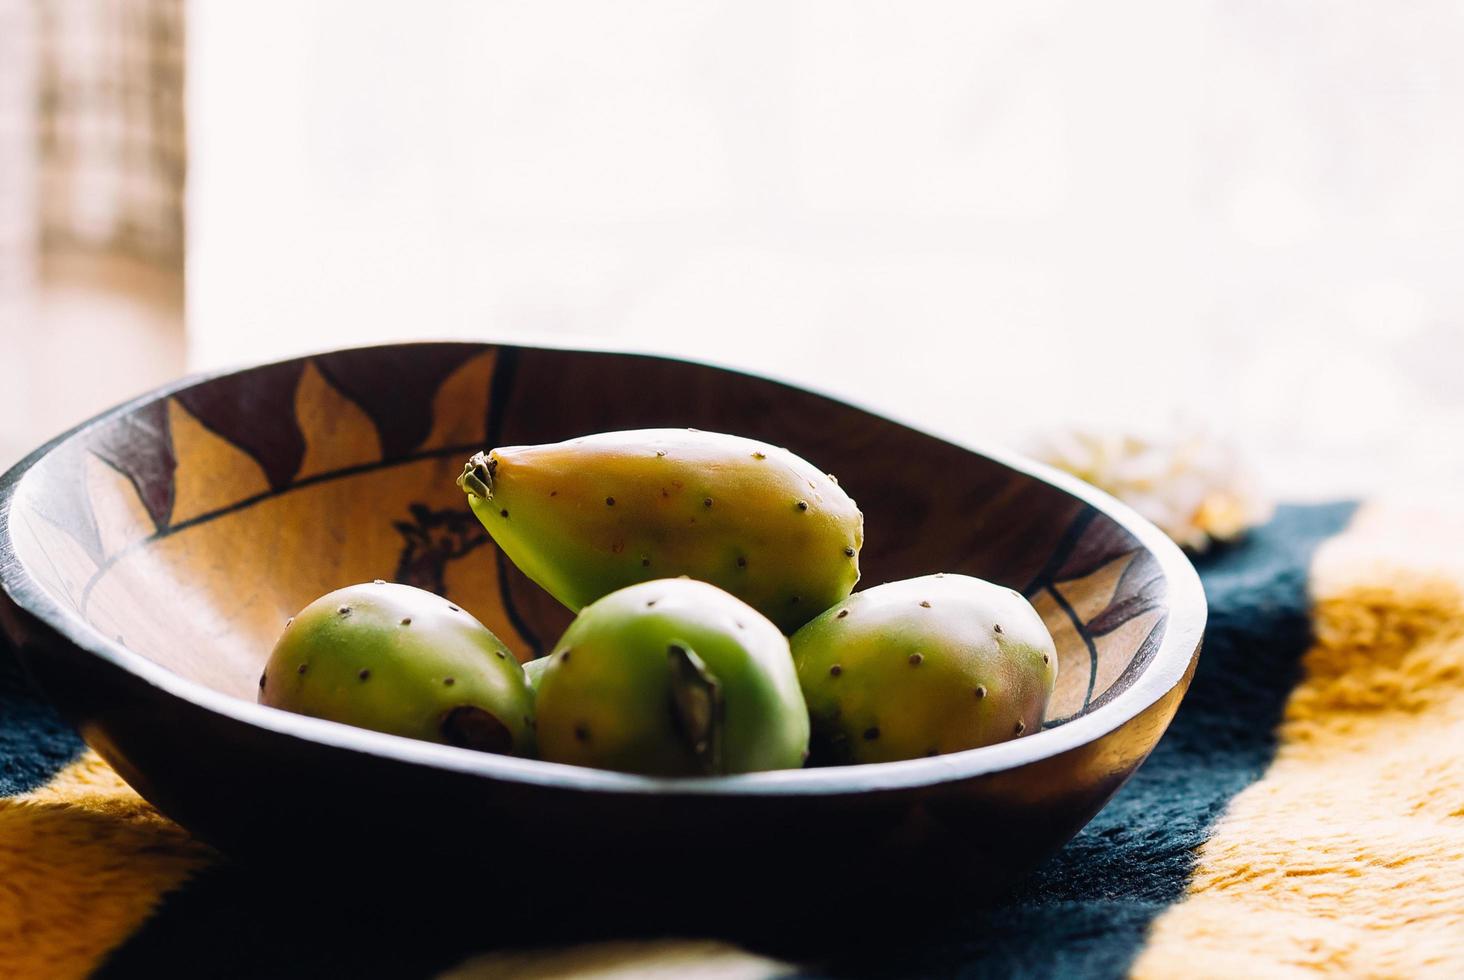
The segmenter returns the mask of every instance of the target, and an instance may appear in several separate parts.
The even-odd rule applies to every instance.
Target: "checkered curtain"
[[[19,296],[33,278],[39,233],[36,200],[35,91],[33,9],[31,0],[0,0],[0,337],[11,320]]]
[[[186,165],[183,93],[184,69],[184,0],[0,0],[0,266],[32,269],[37,252],[74,249],[115,252],[173,267],[182,264],[184,230],[183,193]]]

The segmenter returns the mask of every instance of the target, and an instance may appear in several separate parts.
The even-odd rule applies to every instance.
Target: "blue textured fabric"
[[[35,788],[47,782],[56,771],[77,757],[84,747],[76,733],[30,687],[4,638],[0,635],[0,796],[9,796]]]
[[[1126,972],[1154,918],[1183,895],[1193,864],[1193,854],[1233,795],[1261,776],[1275,752],[1275,728],[1311,637],[1305,585],[1314,547],[1344,527],[1352,504],[1285,508],[1244,543],[1203,558],[1198,564],[1210,604],[1210,622],[1197,674],[1172,726],[1148,761],[1091,824],[1014,893],[988,906],[932,909],[920,931],[870,936],[866,947],[821,950],[801,976],[1120,977]],[[371,895],[339,892],[304,875],[288,886],[227,862],[208,871],[168,898],[151,922],[112,956],[102,974],[122,976],[205,972],[212,976],[429,975],[480,950],[515,945],[522,938],[494,914],[501,882],[475,888],[473,902],[396,904]],[[35,786],[76,754],[81,744],[50,711],[25,695],[13,667],[0,653],[0,793]]]

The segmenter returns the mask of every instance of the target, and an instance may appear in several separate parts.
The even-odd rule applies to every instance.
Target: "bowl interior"
[[[653,426],[686,426],[738,433],[786,446],[836,475],[866,513],[862,586],[938,571],[965,572],[1018,589],[1030,598],[1055,636],[1061,667],[1048,727],[1089,712],[1129,687],[1159,647],[1166,628],[1166,579],[1155,557],[1119,522],[1069,493],[991,459],[821,396],[721,369],[643,356],[464,344],[419,344],[336,352],[197,381],[111,414],[60,442],[27,472],[17,488],[9,522],[17,558],[31,578],[100,635],[210,689],[252,701],[262,665],[287,618],[324,591],[377,578],[412,584],[450,597],[488,625],[526,661],[549,649],[571,616],[507,562],[474,518],[454,482],[468,454],[496,445],[552,441],[601,430]]]

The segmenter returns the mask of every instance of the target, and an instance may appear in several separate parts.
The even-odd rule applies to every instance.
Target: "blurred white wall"
[[[189,326],[194,364],[202,368],[401,337],[494,337],[653,348],[803,379],[946,431],[1018,442],[1031,429],[1094,418],[1139,421],[1179,411],[1214,420],[1249,441],[1284,494],[1361,492],[1386,479],[1443,480],[1464,472],[1464,277],[1464,9],[1455,3],[1221,2],[775,2],[297,3],[194,0],[190,12]]]

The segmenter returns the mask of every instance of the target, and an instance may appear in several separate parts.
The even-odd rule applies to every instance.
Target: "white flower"
[[[1177,422],[1140,429],[1071,428],[1038,437],[1029,452],[1036,458],[1091,483],[1130,505],[1184,548],[1204,552],[1213,541],[1229,541],[1268,519],[1274,507],[1262,490],[1238,446],[1202,425]]]

